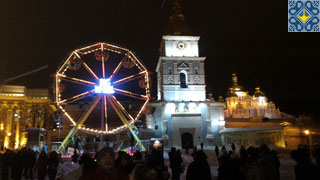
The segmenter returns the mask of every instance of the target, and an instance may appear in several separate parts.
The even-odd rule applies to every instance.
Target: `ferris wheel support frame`
[[[69,139],[74,136],[85,121],[97,105],[101,99],[101,96],[98,96],[91,107],[84,113],[82,117],[78,120],[77,125],[74,126],[70,131],[63,141],[59,147],[57,151],[60,152],[69,144]]]
[[[145,148],[138,137],[137,136],[133,130],[131,125],[128,123],[127,119],[123,113],[115,104],[117,102],[114,102],[113,98],[111,98],[107,96],[107,99],[116,112],[123,123],[124,124],[125,124],[131,133],[138,144],[141,151],[145,151]]]
[[[113,98],[107,97],[109,96],[104,95],[100,95],[95,101],[94,103],[88,110],[79,120],[77,123],[77,125],[72,128],[69,133],[59,147],[57,151],[60,152],[68,145],[70,141],[68,140],[71,138],[75,135],[81,126],[85,121],[88,117],[91,112],[92,112],[99,102],[103,96],[103,98],[107,98],[104,100],[107,100],[113,108],[119,117],[120,119],[126,126],[129,130],[138,144],[139,147],[141,151],[145,151],[145,148],[138,137],[135,133],[132,127],[128,122],[126,116],[125,118],[124,112],[121,112],[125,109],[120,109],[114,104],[118,103],[114,101]]]

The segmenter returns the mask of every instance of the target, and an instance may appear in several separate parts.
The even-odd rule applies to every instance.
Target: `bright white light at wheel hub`
[[[100,79],[99,82],[99,86],[95,86],[95,93],[111,94],[113,94],[114,93],[113,86],[111,86],[110,81],[110,79]]]

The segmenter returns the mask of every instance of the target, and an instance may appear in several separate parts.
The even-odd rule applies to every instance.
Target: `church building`
[[[255,88],[253,95],[254,96],[250,96],[248,92],[243,91],[243,87],[238,84],[238,79],[236,73],[232,73],[232,86],[230,87],[226,96],[226,101],[225,118],[234,118],[247,119],[255,117],[262,120],[263,118],[272,119],[281,119],[281,113],[279,109],[275,105],[272,101],[268,101],[267,97],[265,95],[260,89],[260,87]]]

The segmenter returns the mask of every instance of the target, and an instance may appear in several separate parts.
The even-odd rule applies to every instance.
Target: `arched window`
[[[187,73],[185,71],[181,71],[179,75],[180,75],[180,88],[187,88]]]
[[[172,74],[172,68],[170,66],[168,69],[168,74]]]
[[[198,67],[195,67],[195,71],[194,72],[196,75],[199,74],[199,70]]]

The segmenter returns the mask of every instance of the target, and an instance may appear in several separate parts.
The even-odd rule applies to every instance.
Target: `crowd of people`
[[[16,152],[8,150],[3,154],[0,153],[0,179],[5,180],[21,180],[22,178],[27,180],[32,179],[36,176],[38,180],[43,180],[47,175],[49,178],[49,180],[54,180],[56,176],[59,164],[59,158],[57,152],[53,151],[48,155],[43,151],[39,154],[35,153],[33,150],[24,148]]]
[[[217,180],[280,180],[280,163],[277,152],[273,150],[270,150],[268,146],[264,144],[259,147],[253,147],[251,146],[246,149],[244,146],[241,146],[238,154],[234,153],[236,149],[234,144],[231,145],[232,150],[228,151],[224,146],[221,149],[221,154],[218,146],[216,146],[215,151],[216,155],[218,158],[219,167],[218,170]],[[296,161],[296,164],[294,168],[295,180],[320,180],[320,150],[319,148],[313,152],[314,157],[316,160],[316,165],[311,162],[310,153],[309,155],[310,150],[305,148],[299,148],[296,150],[292,150],[291,155],[292,159]]]
[[[132,154],[121,151],[115,153],[113,148],[107,147],[103,148],[92,157],[87,152],[80,156],[75,153],[72,157],[72,163],[79,163],[82,167],[82,174],[79,180],[98,180],[102,179],[119,180],[180,180],[183,174],[187,180],[210,180],[214,175],[219,180],[275,180],[280,179],[280,162],[276,151],[270,150],[266,144],[259,147],[251,147],[246,148],[242,146],[237,150],[234,143],[229,150],[224,146],[220,147],[216,146],[215,149],[216,158],[218,162],[217,174],[211,174],[208,158],[203,149],[199,150],[195,146],[190,154],[187,148],[183,154],[173,146],[168,154],[168,160],[164,160],[163,150],[154,149],[150,152],[142,152],[137,151]],[[47,177],[51,180],[55,179],[59,165],[59,155],[54,151],[47,155],[44,151],[38,154],[29,149],[23,149],[17,152],[7,150],[4,154],[0,154],[0,179],[7,180],[33,179],[35,178],[41,180]],[[320,179],[320,149],[316,150],[313,155],[316,160],[316,164],[312,163],[308,149],[300,148],[291,152],[291,156],[296,162],[294,170],[296,180],[309,179],[307,180]]]
[[[119,151],[116,158],[113,148],[105,147],[96,154],[94,158],[92,158],[86,153],[82,155],[79,161],[79,164],[83,165],[83,171],[80,180],[98,180],[103,179],[118,180],[126,180],[130,179],[143,180],[153,180],[157,179],[162,180],[167,180],[171,177],[168,172],[168,168],[164,165],[164,161],[163,157],[162,152],[154,149],[150,154],[147,153],[143,156],[142,152],[136,151],[131,157],[129,154],[122,151]]]
[[[91,158],[88,154],[83,154],[78,162],[83,165],[83,171],[80,180],[89,180],[93,179],[97,180],[102,179],[117,179],[122,180],[126,179],[135,180],[166,180],[170,179],[175,180],[179,180],[181,175],[186,171],[186,178],[191,180],[193,179],[210,180],[211,178],[210,168],[207,159],[207,155],[201,150],[194,149],[190,156],[193,160],[188,159],[188,150],[182,157],[180,150],[172,148],[169,154],[169,164],[171,171],[171,175],[170,175],[168,166],[166,166],[163,156],[163,151],[154,149],[150,153],[146,152],[142,153],[137,151],[131,156],[124,152],[120,151],[116,158],[112,148],[106,147],[97,153],[95,158]]]

